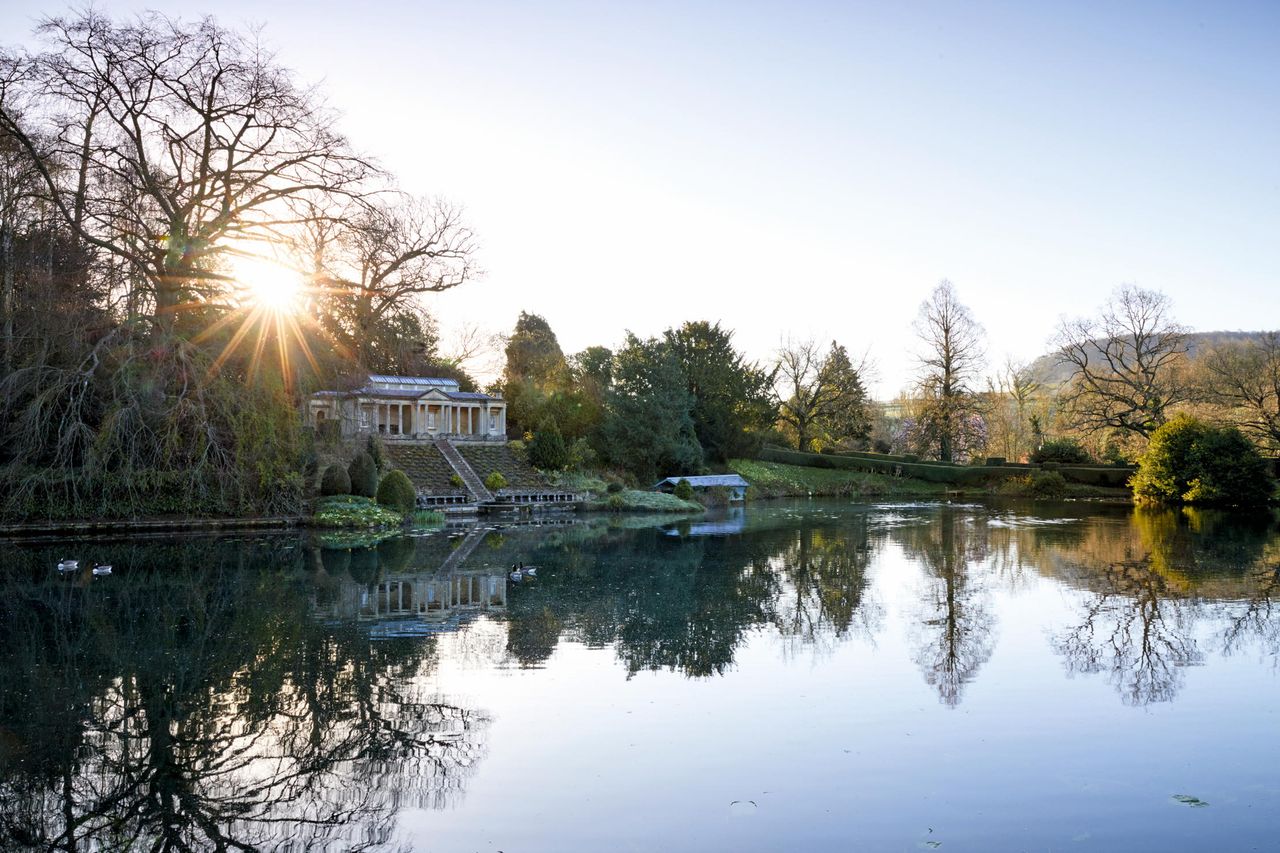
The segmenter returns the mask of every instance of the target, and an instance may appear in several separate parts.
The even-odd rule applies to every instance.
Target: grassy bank
[[[943,484],[925,482],[910,478],[896,478],[884,475],[848,470],[806,467],[765,461],[736,459],[729,462],[729,469],[745,478],[752,486],[751,496],[763,498],[820,496],[833,497],[941,497],[948,488]]]
[[[599,496],[584,503],[582,508],[589,511],[661,513],[691,513],[704,511],[704,507],[696,502],[683,500],[672,495],[663,493],[637,490],[624,490],[618,493]]]

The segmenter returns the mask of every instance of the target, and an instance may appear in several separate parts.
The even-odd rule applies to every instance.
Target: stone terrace
[[[530,465],[516,456],[506,445],[459,445],[458,450],[482,480],[495,471],[501,472],[508,482],[507,490],[515,491],[535,491],[548,489],[548,485],[541,475]]]

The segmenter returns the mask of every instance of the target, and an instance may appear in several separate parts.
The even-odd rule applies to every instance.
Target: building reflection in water
[[[282,539],[251,541],[229,539],[170,545],[100,547],[119,568],[108,584],[48,575],[48,553],[34,552],[29,572],[8,571],[0,581],[0,850],[391,849],[399,846],[395,817],[402,808],[440,808],[456,802],[485,751],[488,716],[431,686],[437,658],[434,637],[380,634],[377,619],[319,619],[313,602],[337,590],[361,607],[354,578],[324,575],[324,592],[311,580],[305,551]],[[494,600],[482,576],[450,572],[439,610],[429,611],[437,626]],[[413,581],[374,579],[373,610]],[[369,565],[369,548],[347,555],[360,572]]]

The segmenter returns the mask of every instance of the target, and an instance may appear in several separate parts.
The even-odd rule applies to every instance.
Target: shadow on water
[[[901,554],[919,582],[904,606],[913,663],[946,706],[958,706],[996,649],[1000,593],[1049,582],[1063,588],[1072,608],[1069,623],[1052,630],[1049,642],[1068,673],[1105,676],[1128,705],[1176,699],[1187,669],[1213,655],[1256,651],[1274,661],[1280,656],[1280,542],[1273,517],[1080,506],[854,505],[806,502],[739,509],[701,519],[606,519],[580,523],[464,527],[370,544],[334,537],[205,538],[84,543],[80,554],[117,565],[109,579],[53,571],[67,546],[30,544],[8,549],[0,580],[0,847],[7,849],[307,849],[388,849],[399,845],[395,814],[404,807],[439,808],[457,802],[484,756],[488,714],[431,689],[446,634],[480,666],[544,667],[566,641],[609,651],[627,676],[653,670],[712,680],[732,670],[743,644],[759,636],[789,654],[829,654],[854,638],[875,638],[886,622],[878,573],[883,556]],[[506,574],[518,561],[542,567],[535,582],[513,583]],[[472,631],[477,619],[498,630]]]

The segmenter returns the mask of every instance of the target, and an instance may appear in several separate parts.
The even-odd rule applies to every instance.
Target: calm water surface
[[[695,522],[633,519],[459,528],[377,544],[296,536],[153,539],[3,546],[0,570],[0,849],[191,849],[507,851],[694,850],[1280,850],[1280,535],[1274,518],[1086,506],[870,505],[816,502],[764,504]],[[114,563],[112,577],[59,576],[53,565],[63,556]],[[519,560],[540,566],[536,580],[511,583],[504,569]]]

